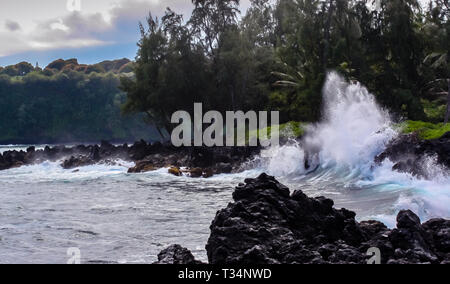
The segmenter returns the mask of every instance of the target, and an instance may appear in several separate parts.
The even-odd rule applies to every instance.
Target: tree
[[[276,23],[274,17],[274,7],[270,4],[271,0],[251,0],[251,7],[248,9],[247,13],[243,18],[241,24],[241,28],[243,32],[245,37],[251,42],[260,47],[269,47],[274,48],[276,45],[276,37],[275,33]]]
[[[158,95],[159,82],[158,82],[160,67],[164,60],[166,55],[167,45],[167,40],[157,18],[153,18],[151,14],[147,19],[148,29],[147,31],[142,23],[139,25],[141,34],[141,39],[138,44],[138,51],[134,73],[136,78],[121,77],[121,84],[120,88],[127,93],[127,100],[123,107],[124,113],[129,113],[142,112],[146,114],[149,122],[154,123],[160,133],[161,137],[164,137],[161,127],[165,124],[165,113],[158,103]]]
[[[66,69],[55,73],[48,73],[39,69],[35,69],[25,75],[17,76],[0,75],[0,128],[0,143],[11,144],[60,143],[85,141],[90,142],[100,141],[100,139],[127,142],[137,139],[149,139],[155,137],[154,129],[141,121],[141,115],[121,117],[120,106],[124,101],[124,94],[118,89],[119,81],[119,76],[112,73],[95,73],[87,74],[83,71],[78,71]],[[16,64],[25,68],[29,68],[30,64]],[[15,70],[21,70],[20,66]]]
[[[127,93],[127,100],[123,107],[124,113],[146,113],[148,121],[154,124],[158,129],[162,139],[168,139],[165,130],[169,131],[174,127],[171,123],[171,114],[176,111],[181,110],[193,112],[193,102],[206,102],[206,93],[210,91],[209,85],[208,70],[205,57],[198,45],[194,43],[190,32],[182,23],[182,17],[168,8],[161,22],[150,15],[147,21],[148,29],[140,24],[141,36],[134,71],[135,77],[122,77],[121,82],[121,89]]]
[[[142,34],[135,66],[135,76],[122,79],[122,86],[128,95],[124,110],[130,112],[145,112],[150,120],[162,129],[170,130],[169,116],[171,112],[180,109],[192,111],[193,102],[202,102],[205,108],[223,111],[239,109],[246,110],[253,108],[282,110],[282,121],[291,120],[317,121],[321,118],[322,100],[321,90],[328,70],[335,69],[351,80],[357,80],[367,86],[381,104],[400,116],[415,120],[432,119],[429,113],[430,105],[442,108],[442,97],[427,104],[430,95],[428,82],[450,77],[444,69],[448,62],[438,68],[431,67],[449,56],[448,0],[435,0],[426,14],[416,0],[380,0],[379,9],[374,9],[374,0],[251,0],[251,6],[244,17],[239,18],[239,0],[192,0],[194,8],[190,19],[185,24],[182,16],[169,9],[159,23],[157,19],[148,20],[148,31],[141,25]],[[435,26],[434,32],[427,32],[430,25]],[[438,52],[441,56],[431,56],[426,60],[427,56]]]
[[[446,108],[444,122],[446,124],[448,123],[450,114],[450,53],[450,25],[448,21],[450,14],[450,6],[448,0],[436,0],[434,1],[430,1],[428,16],[429,20],[426,26],[424,26],[424,35],[428,37],[429,47],[429,53],[423,61],[424,67],[428,69],[433,80],[426,85],[425,89],[428,95],[446,100]]]
[[[445,97],[447,102],[446,107],[445,117],[444,120],[444,124],[446,124],[449,122],[450,112],[450,78],[448,79],[438,79],[433,81],[429,83],[429,87],[430,87],[428,91],[430,95],[438,97]]]
[[[229,27],[237,25],[237,16],[240,12],[239,7],[240,0],[192,0],[194,7],[189,23],[193,34],[201,45],[206,53],[210,56],[214,56],[215,49],[216,49],[220,39],[220,35],[228,29]]]

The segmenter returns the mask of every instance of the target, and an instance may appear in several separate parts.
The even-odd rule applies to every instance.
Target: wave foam
[[[392,219],[400,209],[412,209],[425,220],[436,217],[450,217],[450,210],[448,206],[450,199],[449,186],[450,182],[449,173],[437,165],[436,161],[431,157],[424,158],[424,166],[433,180],[424,180],[416,178],[409,174],[396,172],[392,170],[393,163],[386,161],[381,165],[374,164],[374,158],[384,150],[387,143],[399,134],[394,130],[389,113],[377,104],[374,96],[364,87],[358,83],[349,83],[336,73],[332,71],[328,76],[323,90],[324,104],[324,116],[323,121],[310,127],[302,141],[284,146],[279,146],[264,150],[257,160],[258,167],[272,175],[290,180],[301,179],[312,187],[320,188],[336,186],[335,191],[340,191],[350,188],[356,190],[371,190],[373,199],[380,199],[377,195],[398,192],[397,201],[388,208],[383,209],[387,213],[371,216],[393,224]],[[374,207],[385,207],[379,204],[370,204]]]

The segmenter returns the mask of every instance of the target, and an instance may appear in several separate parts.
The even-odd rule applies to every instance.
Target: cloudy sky
[[[126,57],[133,59],[137,49],[136,43],[139,38],[138,21],[144,21],[149,12],[158,16],[162,15],[167,6],[178,12],[189,16],[192,9],[191,0],[50,0],[0,0],[0,66],[10,65],[22,61],[27,61],[33,64],[38,62],[40,66],[45,66],[54,59],[63,58],[78,58],[80,63],[93,63],[108,59],[114,59]],[[248,0],[243,0],[241,5],[244,12],[248,4]]]

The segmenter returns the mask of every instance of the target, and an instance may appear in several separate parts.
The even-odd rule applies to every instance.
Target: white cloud
[[[104,45],[115,43],[123,43],[136,42],[139,36],[138,21],[144,21],[149,12],[156,16],[162,16],[167,6],[178,12],[184,14],[187,19],[193,7],[191,0],[99,0],[93,1],[81,0],[81,11],[68,11],[67,6],[67,0],[41,0],[37,1],[19,0],[1,0],[0,5],[0,17],[9,15],[10,20],[6,22],[2,30],[0,24],[0,57],[20,53],[25,51],[50,50],[71,47],[84,47]],[[248,6],[248,0],[244,0],[244,6]]]
[[[9,20],[6,20],[5,22],[5,26],[7,30],[13,32],[17,31],[21,29],[21,26],[17,22]]]
[[[18,53],[28,50],[29,48],[28,44],[20,39],[20,37],[18,37],[11,33],[0,32],[0,40],[1,44],[0,53],[0,57],[6,56],[11,54]]]

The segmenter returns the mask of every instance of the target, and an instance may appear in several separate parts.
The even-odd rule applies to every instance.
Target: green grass
[[[441,122],[445,115],[447,108],[447,104],[446,99],[444,99],[440,98],[432,101],[430,101],[423,99],[421,101],[424,108],[424,111],[427,117],[427,121],[434,122],[432,123],[437,123]]]
[[[287,123],[279,125],[279,128],[280,138],[295,138],[300,137],[304,135],[306,129],[307,123],[291,121]],[[257,137],[259,138],[260,131],[258,130],[254,130],[246,135],[246,139],[247,143],[250,139],[250,138]],[[271,137],[272,129],[274,127],[266,127],[269,139]]]
[[[403,133],[418,133],[419,137],[426,140],[437,139],[443,136],[445,133],[450,132],[450,124],[445,125],[442,123],[435,124],[421,121],[407,121],[403,123],[402,122],[401,126]]]

